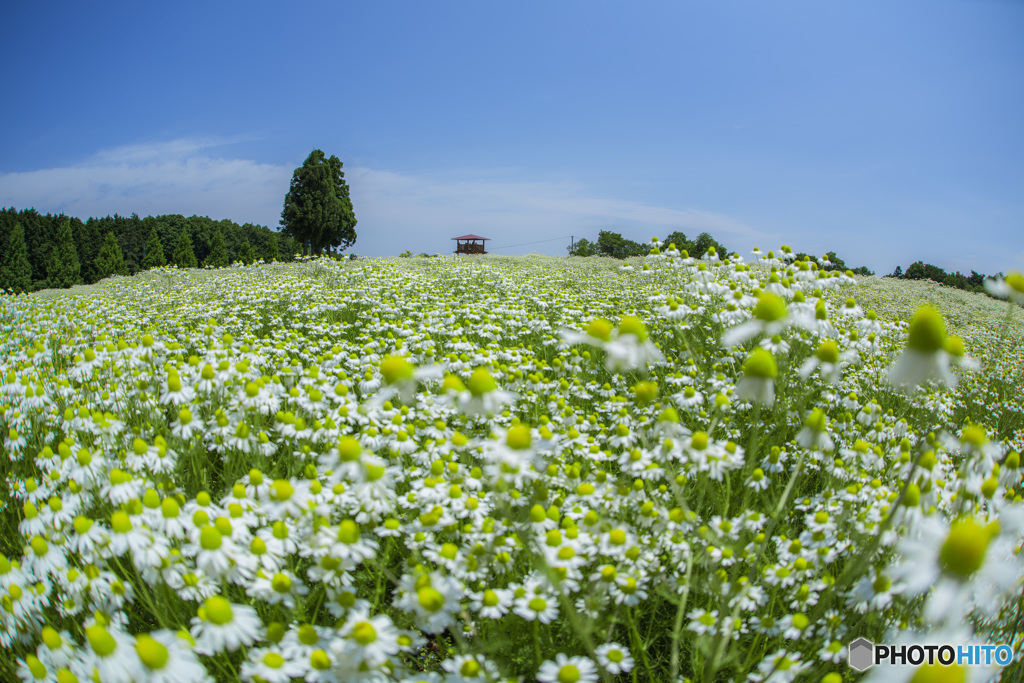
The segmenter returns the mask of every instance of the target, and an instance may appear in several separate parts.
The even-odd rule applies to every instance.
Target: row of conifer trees
[[[247,223],[240,225],[228,220],[215,221],[207,217],[172,215],[89,218],[85,221],[61,214],[41,214],[33,209],[0,209],[0,290],[27,292],[49,287],[64,288],[76,284],[90,284],[114,274],[127,275],[151,268],[171,264],[186,268],[205,266],[221,267],[237,261],[248,263],[261,259],[265,261],[288,260],[302,248],[298,241],[262,226]]]

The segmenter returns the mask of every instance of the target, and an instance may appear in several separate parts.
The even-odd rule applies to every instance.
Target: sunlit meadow
[[[784,248],[747,257],[695,259],[657,242],[646,259],[430,258],[336,261],[325,259],[207,271],[158,270],[76,291],[0,297],[0,406],[2,486],[0,679],[55,682],[346,681],[849,681],[865,678],[848,667],[846,645],[861,635],[875,642],[1009,643],[1021,653],[1024,508],[1021,487],[1024,279],[1015,273],[992,287],[1006,301],[960,293],[951,301],[941,288],[819,271]],[[1020,662],[1007,667],[876,667],[867,678],[900,682],[1020,680]]]

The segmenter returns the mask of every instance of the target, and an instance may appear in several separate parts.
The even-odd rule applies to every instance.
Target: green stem
[[[632,614],[633,608],[629,607],[625,609],[627,620],[627,624],[630,630],[631,638],[634,646],[634,650],[639,651],[649,681],[656,680],[651,670],[645,646],[641,640],[633,619]]]
[[[692,567],[692,556],[687,559],[685,575],[685,582],[683,588],[682,595],[677,610],[673,627],[672,646],[670,658],[670,681],[677,681],[679,676],[679,642],[682,631],[682,626],[689,594],[690,590],[690,582]]]

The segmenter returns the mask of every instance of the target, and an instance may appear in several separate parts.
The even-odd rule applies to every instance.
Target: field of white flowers
[[[959,293],[962,304],[925,285],[937,308],[900,284],[821,272],[784,249],[747,258],[694,260],[665,246],[646,259],[438,258],[303,262],[202,271],[158,270],[79,291],[0,297],[0,525],[0,679],[55,682],[344,681],[826,681],[865,679],[847,666],[847,644],[862,636],[874,642],[1006,643],[1023,652],[1024,572],[1020,455],[1024,442],[1021,278],[999,284],[1010,302]],[[1024,675],[1019,660],[1008,667],[874,667],[866,677],[876,681],[1010,681]]]

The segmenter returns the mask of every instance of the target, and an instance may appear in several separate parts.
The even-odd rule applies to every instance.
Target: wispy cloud
[[[347,175],[359,219],[360,240],[356,248],[371,253],[389,253],[407,248],[415,252],[444,252],[451,248],[450,237],[469,232],[492,238],[491,249],[507,245],[524,245],[502,253],[522,253],[532,250],[563,255],[570,235],[594,239],[600,229],[612,229],[632,238],[645,241],[653,235],[664,235],[674,230],[682,230],[692,235],[706,230],[724,240],[730,237],[751,241],[759,234],[735,218],[707,211],[660,206],[628,200],[595,196],[577,183],[496,181],[440,182],[425,178],[357,167]],[[564,244],[549,241],[564,236]],[[387,230],[377,232],[379,226],[388,226]]]
[[[226,141],[208,139],[182,139],[164,143],[126,146],[103,151],[75,166],[0,175],[0,206],[34,207],[43,212],[61,212],[81,217],[137,213],[141,215],[172,213],[208,215],[216,219],[229,218],[238,222],[275,222],[291,173],[286,167],[214,156],[211,152]]]
[[[450,237],[471,231],[491,238],[493,247],[528,244],[502,253],[522,253],[532,250],[555,254],[565,253],[565,245],[551,239],[570,236],[595,238],[599,229],[612,229],[639,241],[679,229],[693,235],[706,230],[720,239],[754,243],[759,234],[744,223],[725,215],[697,209],[654,205],[622,198],[602,197],[578,183],[502,180],[445,180],[367,168],[345,167],[358,222],[356,252],[372,255],[394,254],[404,250],[433,253],[451,250]],[[217,148],[233,141],[214,139],[183,139],[155,144],[131,145],[103,151],[74,166],[0,175],[0,205],[81,216],[177,213],[201,215],[276,226],[293,168],[216,155]]]

